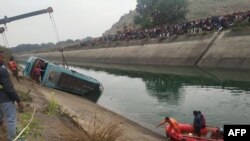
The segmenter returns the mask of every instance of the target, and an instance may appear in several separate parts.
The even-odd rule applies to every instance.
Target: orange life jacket
[[[15,62],[13,61],[9,61],[8,64],[9,69],[12,71],[16,71],[17,70],[17,66]]]
[[[178,133],[181,133],[179,127],[178,123],[175,119],[171,118],[168,119],[170,120],[169,123],[174,130]]]

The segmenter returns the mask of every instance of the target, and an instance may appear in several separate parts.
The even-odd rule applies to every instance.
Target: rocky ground
[[[82,141],[89,140],[94,141],[105,140],[110,141],[114,140],[121,141],[152,141],[167,140],[166,138],[151,131],[115,113],[81,97],[60,91],[44,87],[29,79],[24,77],[22,77],[20,82],[12,78],[12,81],[17,91],[24,101],[25,105],[25,109],[23,113],[18,112],[18,128],[19,132],[23,129],[31,118],[32,113],[36,113],[31,123],[22,136],[24,138],[31,141],[35,140],[58,141],[70,141],[68,140]],[[0,141],[5,141],[6,132],[4,125],[0,130]],[[54,106],[59,104],[60,106],[59,110],[53,114],[50,114],[48,109]],[[100,138],[96,137],[98,136],[103,136]],[[36,112],[33,112],[35,108]]]

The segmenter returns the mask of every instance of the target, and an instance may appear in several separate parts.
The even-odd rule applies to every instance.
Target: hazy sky
[[[134,10],[136,6],[136,0],[0,0],[0,19],[3,19],[6,14],[7,17],[11,17],[31,12],[40,10],[45,9],[51,6],[54,10],[53,15],[59,34],[60,40],[63,41],[69,39],[82,39],[88,36],[95,37],[99,37],[115,23],[119,20],[121,16],[127,13],[131,10]],[[12,22],[7,25],[7,32],[5,32],[10,46],[11,47],[21,44],[32,43],[32,44],[36,43],[40,44],[41,43],[53,42],[54,43],[57,41],[49,14],[44,14]],[[0,41],[0,45],[4,45],[2,34],[1,33]]]

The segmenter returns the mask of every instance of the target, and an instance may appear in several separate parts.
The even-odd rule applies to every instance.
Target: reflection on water
[[[147,88],[150,92],[150,94],[154,95],[160,99],[168,99],[168,94],[173,94],[177,99],[178,97],[180,88],[183,86],[195,86],[203,88],[225,89],[229,90],[233,93],[237,93],[245,91],[249,94],[250,90],[250,80],[247,82],[227,80],[220,80],[212,78],[205,77],[189,76],[178,75],[160,74],[142,72],[134,71],[114,70],[112,69],[98,69],[96,68],[91,70],[96,71],[104,71],[109,74],[113,74],[117,76],[126,76],[130,78],[141,78],[144,82],[145,83]]]
[[[205,114],[208,125],[221,126],[224,124],[250,124],[250,81],[238,81],[227,79],[224,80],[220,78],[231,78],[218,75],[214,77],[191,75],[186,76],[178,75],[151,73],[140,71],[125,71],[109,69],[89,69],[74,68],[74,69],[95,78],[101,82],[104,87],[104,91],[97,103],[122,115],[154,131],[164,135],[163,129],[154,128],[165,116],[171,116],[177,119],[179,122],[192,123],[193,118],[192,111],[195,110],[200,110]]]

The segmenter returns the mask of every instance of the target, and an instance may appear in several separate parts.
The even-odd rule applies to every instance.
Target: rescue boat
[[[200,134],[201,132],[201,136],[199,138],[195,133],[195,131],[192,125],[193,124],[179,124],[179,126],[181,133],[178,133],[173,130],[169,125],[166,125],[165,129],[167,137],[174,141],[224,141],[223,137],[223,133],[219,128],[213,127],[208,127],[201,129]]]

